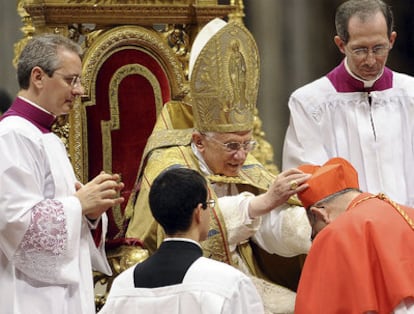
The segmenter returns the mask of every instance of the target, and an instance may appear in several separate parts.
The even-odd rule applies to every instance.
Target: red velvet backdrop
[[[121,173],[125,188],[122,193],[126,200],[122,206],[123,213],[129,196],[134,184],[141,158],[147,139],[151,133],[156,119],[156,107],[153,88],[147,78],[138,74],[134,74],[125,77],[119,85],[118,96],[120,120],[120,129],[111,132],[112,144],[112,173]],[[127,48],[113,54],[107,59],[99,70],[96,81],[96,104],[86,108],[87,112],[89,179],[95,177],[103,168],[101,121],[110,120],[109,96],[109,87],[110,81],[115,72],[121,67],[128,64],[139,64],[145,67],[158,79],[161,89],[163,104],[170,100],[170,87],[167,75],[163,68],[152,55],[144,51],[131,48]],[[118,227],[115,223],[110,209],[108,213],[110,222],[107,239],[113,239],[119,231]]]

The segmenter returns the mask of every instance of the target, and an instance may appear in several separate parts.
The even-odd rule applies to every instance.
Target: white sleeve
[[[227,232],[230,251],[234,251],[237,245],[244,241],[248,240],[258,229],[260,225],[261,219],[260,217],[253,219],[250,218],[248,214],[248,208],[250,200],[254,195],[248,192],[244,192],[238,195],[222,197],[218,199],[218,204],[224,219]]]
[[[53,185],[47,186],[45,177],[50,171],[46,162],[47,156],[42,148],[40,140],[30,139],[15,132],[7,132],[0,136],[0,150],[2,154],[2,160],[0,168],[0,220],[2,225],[0,229],[0,249],[7,256],[8,260],[13,261],[16,267],[30,276],[43,281],[50,281],[52,277],[56,277],[57,269],[56,264],[61,256],[67,249],[68,233],[63,203],[57,200],[45,199],[44,195],[45,191],[53,189]],[[36,265],[42,265],[43,270],[36,269]]]
[[[41,161],[47,158],[38,147],[33,143],[25,138],[10,132],[0,136],[0,151],[2,156],[0,166],[0,248],[10,261],[13,256],[30,225],[32,208],[37,204],[43,200],[43,191],[41,187],[44,180],[41,172],[45,171],[45,164]]]
[[[290,257],[302,254],[307,254],[311,245],[311,234],[312,230],[304,208],[299,206],[292,206],[285,204],[273,210],[266,215],[262,216],[262,223],[259,229],[252,238],[258,245],[271,254],[277,254],[286,257]]]
[[[102,225],[102,229],[100,241],[98,246],[96,246],[95,242],[89,229],[87,232],[89,249],[91,257],[91,262],[93,270],[99,271],[108,275],[112,275],[112,271],[107,259],[105,247],[106,236],[108,225],[108,218],[106,213],[103,213],[100,218],[97,222],[101,221]],[[85,220],[89,220],[85,216],[84,217]],[[91,228],[91,226],[87,224],[88,228]],[[95,226],[94,230],[97,227]]]
[[[52,161],[60,167],[68,168],[65,172],[53,173],[49,158],[42,141],[46,136],[30,133],[29,137],[13,131],[7,131],[0,136],[0,150],[2,154],[2,161],[0,165],[0,208],[4,209],[0,211],[0,250],[17,269],[36,280],[56,284],[68,284],[80,281],[79,275],[80,252],[84,246],[81,240],[81,233],[86,224],[83,219],[80,201],[72,194],[75,192],[73,171],[63,149],[56,152]],[[88,229],[87,237],[92,238]]]
[[[233,290],[234,292],[231,298],[227,299],[222,308],[221,314],[264,314],[264,309],[262,300],[251,279],[244,275],[243,278],[237,282],[237,288]]]
[[[323,130],[321,128],[312,117],[309,111],[312,104],[309,98],[306,103],[302,103],[303,94],[301,97],[294,93],[289,100],[290,119],[284,140],[282,164],[283,170],[289,169],[305,163],[312,163],[319,164],[329,158],[322,142],[323,137],[322,134]]]

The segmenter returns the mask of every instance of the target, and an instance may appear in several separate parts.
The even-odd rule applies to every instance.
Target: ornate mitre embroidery
[[[190,85],[195,126],[199,131],[230,132],[252,130],[254,126],[254,120],[259,80],[259,58],[256,44],[251,34],[241,23],[232,21],[223,27],[209,39],[198,55],[191,73]]]

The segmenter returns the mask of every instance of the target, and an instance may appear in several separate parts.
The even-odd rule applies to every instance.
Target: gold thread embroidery
[[[349,209],[353,208],[359,204],[365,201],[373,198],[377,198],[381,200],[385,201],[391,205],[391,206],[397,210],[397,211],[404,219],[413,230],[414,230],[414,223],[407,213],[395,202],[388,198],[385,194],[381,193],[380,193],[376,195],[371,195],[364,198],[360,200],[353,204]]]

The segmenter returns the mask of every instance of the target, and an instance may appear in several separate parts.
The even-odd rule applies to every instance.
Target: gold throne
[[[225,4],[216,0],[19,0],[18,10],[23,22],[23,39],[14,45],[16,58],[26,42],[31,36],[41,33],[60,33],[80,43],[84,49],[82,84],[85,88],[85,94],[79,99],[70,115],[58,121],[54,130],[64,141],[78,179],[82,182],[86,182],[103,170],[121,174],[125,187],[122,193],[126,200],[132,191],[145,146],[158,114],[166,102],[183,100],[188,95],[188,61],[192,43],[199,30],[214,17],[243,19],[243,0],[230,0]],[[140,240],[127,238],[124,234],[127,222],[124,218],[125,204],[108,211],[109,225],[106,246],[108,256],[114,275],[110,278],[95,272],[96,297],[97,311],[103,304],[115,275],[148,256]],[[264,138],[258,114],[256,120],[255,137],[260,144],[255,156],[273,172],[278,172],[273,160],[273,150]]]

